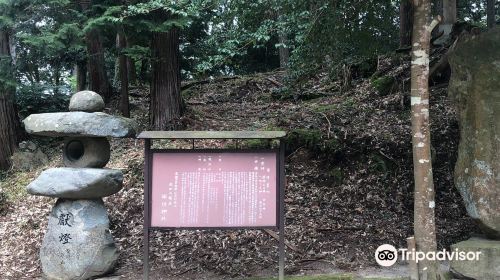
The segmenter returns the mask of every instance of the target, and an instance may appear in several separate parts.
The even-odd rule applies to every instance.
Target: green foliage
[[[395,81],[394,77],[390,76],[381,76],[383,77],[376,78],[371,81],[372,85],[377,91],[380,95],[384,96],[389,94],[393,91],[394,85],[396,81]]]
[[[24,118],[31,114],[40,113],[59,112],[68,110],[70,88],[66,87],[55,88],[51,86],[45,86],[37,84],[33,85],[22,85],[18,87],[16,95],[19,109],[19,114]]]
[[[183,79],[197,78],[204,79],[212,76],[245,74],[272,70],[280,67],[278,49],[283,46],[290,50],[289,68],[286,87],[273,93],[273,99],[309,100],[320,96],[302,83],[319,72],[329,73],[332,79],[341,78],[342,66],[349,65],[352,79],[371,76],[375,70],[377,55],[397,48],[398,39],[399,1],[389,0],[265,0],[242,0],[238,1],[216,0],[143,0],[121,1],[113,0],[93,1],[85,10],[78,1],[64,0],[0,0],[0,29],[9,30],[15,43],[16,69],[12,68],[9,58],[0,58],[0,86],[12,89],[15,84],[20,84],[19,89],[30,92],[40,86],[63,91],[75,83],[73,70],[77,62],[81,64],[87,60],[85,33],[90,30],[97,30],[101,37],[104,50],[108,77],[112,77],[115,61],[120,52],[116,47],[116,33],[124,30],[129,45],[122,51],[135,62],[136,70],[142,69],[140,80],[146,83],[149,76],[151,34],[155,32],[166,32],[175,27],[180,29],[181,43],[181,63]],[[459,19],[484,24],[485,16],[485,3],[479,0],[467,1],[459,0],[458,6]],[[381,94],[386,94],[391,81],[385,78],[378,78],[373,84]]]
[[[312,150],[316,150],[320,147],[322,139],[322,134],[320,130],[308,129],[296,129],[289,132],[285,140],[286,146],[287,151],[293,151],[301,147],[307,148]]]

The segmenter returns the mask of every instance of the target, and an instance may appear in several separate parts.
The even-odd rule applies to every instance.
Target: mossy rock
[[[452,71],[448,92],[457,109],[460,129],[460,140],[457,160],[454,173],[454,183],[462,196],[469,216],[478,221],[484,232],[492,239],[500,239],[500,182],[498,174],[500,174],[500,124],[499,120],[500,112],[500,28],[495,28],[476,36],[472,35],[461,37],[457,43],[454,52],[450,55],[449,60]]]
[[[392,92],[396,81],[395,81],[394,77],[390,76],[383,76],[378,78],[372,79],[371,85],[374,87],[381,96],[385,96],[391,93]]]
[[[320,130],[314,129],[296,129],[289,132],[285,140],[286,146],[286,151],[293,151],[301,147],[304,147],[312,150],[317,149],[320,145],[322,141],[322,134]]]
[[[343,173],[341,168],[339,167],[335,167],[328,172],[328,174],[333,184],[337,186],[338,185],[342,184],[343,178]]]

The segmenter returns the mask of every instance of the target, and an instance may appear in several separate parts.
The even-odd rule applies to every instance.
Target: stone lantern
[[[109,219],[102,198],[116,193],[121,190],[123,179],[122,170],[104,169],[110,158],[110,146],[107,137],[136,137],[136,125],[132,120],[103,113],[104,102],[100,95],[91,91],[81,91],[72,96],[69,107],[70,112],[38,114],[31,115],[23,121],[27,132],[34,135],[57,137],[65,137],[63,156],[64,167],[45,170],[27,188],[30,194],[58,198],[49,216],[48,227],[40,251],[40,258],[45,279],[87,279],[102,275],[112,270],[118,258],[118,252],[109,229]]]

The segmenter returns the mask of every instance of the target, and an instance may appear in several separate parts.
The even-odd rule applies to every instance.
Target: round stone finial
[[[105,106],[103,98],[98,94],[92,91],[85,90],[87,91],[81,91],[76,93],[71,97],[69,106],[69,110],[72,111],[95,112],[99,112],[103,111]]]

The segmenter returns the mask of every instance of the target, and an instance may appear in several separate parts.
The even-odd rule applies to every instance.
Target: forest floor
[[[286,165],[286,271],[288,275],[343,273],[353,273],[395,276],[405,275],[398,266],[390,270],[380,270],[372,256],[379,245],[387,243],[399,247],[406,247],[406,238],[412,235],[413,217],[413,181],[408,80],[409,60],[404,58],[386,58],[377,68],[377,77],[392,77],[395,82],[386,89],[380,87],[381,78],[354,77],[349,89],[342,89],[340,82],[332,82],[324,75],[315,76],[306,81],[303,87],[285,90],[284,72],[265,73],[226,79],[216,79],[208,83],[186,84],[183,93],[187,109],[179,125],[188,130],[271,130],[282,129],[288,131]],[[277,240],[265,230],[235,231],[197,231],[153,232],[151,238],[152,279],[211,279],[273,276],[277,271]],[[0,279],[38,279],[41,275],[38,253],[47,224],[47,216],[55,200],[26,195],[25,186],[47,167],[61,166],[61,139],[51,140],[33,138],[50,157],[50,163],[30,172],[10,171],[0,176],[0,186],[8,197],[7,209],[0,217]],[[453,168],[456,160],[459,135],[454,108],[448,99],[446,84],[431,87],[431,108],[434,179],[436,190],[436,216],[438,247],[442,249],[468,238],[476,229],[471,219],[467,217],[461,198],[453,185]],[[143,173],[143,149],[141,141],[133,139],[112,139],[112,158],[107,167],[124,170],[124,189],[117,194],[104,199],[109,211],[112,232],[121,253],[115,274],[122,279],[140,279],[142,271]],[[131,93],[132,116],[146,131],[148,119],[148,91],[136,87]],[[196,147],[216,147],[235,145],[229,141],[199,142]],[[109,104],[107,112],[116,113],[115,99]],[[239,145],[253,147],[263,143],[248,141]],[[161,145],[189,145],[181,141]]]

